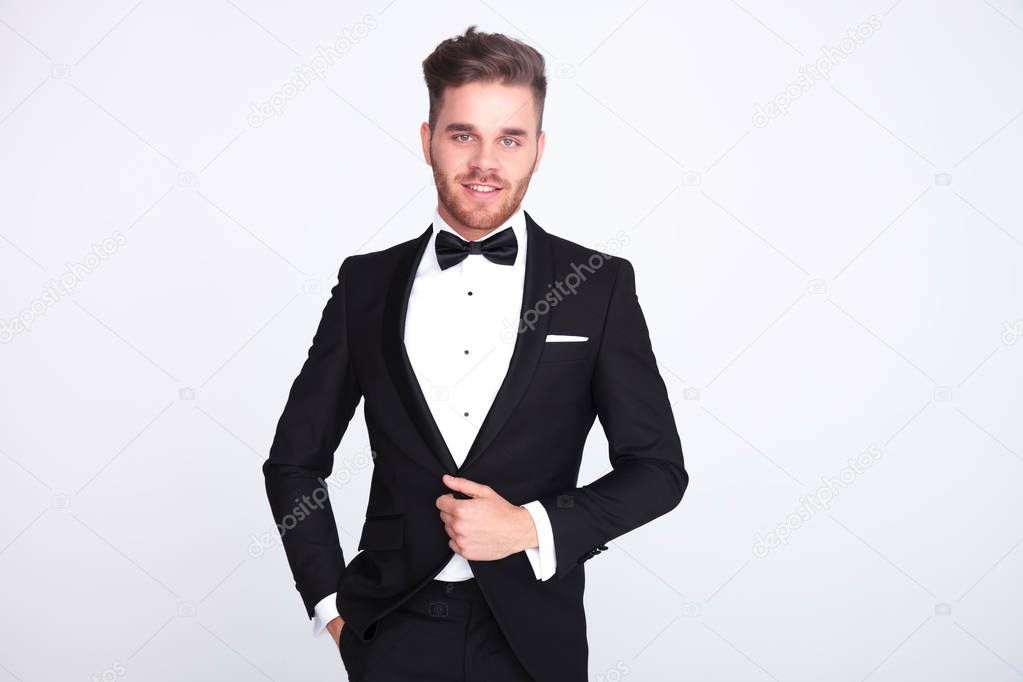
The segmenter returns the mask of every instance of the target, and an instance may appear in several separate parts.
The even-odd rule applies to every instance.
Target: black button
[[[467,294],[468,295],[470,296],[474,294],[473,293],[472,291],[468,291]]]
[[[469,415],[469,413],[464,411],[463,416],[468,417]]]
[[[444,585],[444,589],[446,593],[452,593],[454,590],[454,586],[453,584],[449,582]]]
[[[466,349],[463,351],[465,355],[468,355],[469,354],[469,350],[467,349]]]

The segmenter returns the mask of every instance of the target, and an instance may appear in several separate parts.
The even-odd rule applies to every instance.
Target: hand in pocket
[[[335,642],[335,647],[340,647],[341,634],[344,628],[345,621],[339,616],[330,621],[327,625],[326,628],[333,638]]]

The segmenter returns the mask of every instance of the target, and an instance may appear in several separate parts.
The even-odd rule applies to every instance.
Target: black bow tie
[[[449,231],[443,230],[438,231],[435,242],[436,256],[442,271],[462,261],[470,254],[481,254],[490,261],[502,265],[513,265],[515,261],[517,252],[517,241],[513,229],[509,227],[481,241],[465,241]]]

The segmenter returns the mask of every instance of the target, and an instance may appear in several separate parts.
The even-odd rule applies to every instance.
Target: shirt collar
[[[520,203],[519,208],[506,220],[501,225],[490,232],[480,240],[472,241],[480,241],[490,237],[509,227],[513,229],[517,242],[516,260],[512,267],[519,267],[523,265],[525,259],[527,234],[524,209]],[[436,259],[435,241],[437,233],[442,230],[450,232],[461,239],[465,240],[447,224],[440,215],[439,210],[435,207],[433,215],[433,233],[431,237],[429,248],[432,255],[431,262],[432,266],[439,270],[439,265]]]

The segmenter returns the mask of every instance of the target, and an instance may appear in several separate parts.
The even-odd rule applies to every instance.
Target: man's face
[[[542,155],[546,135],[536,135],[538,119],[531,87],[493,83],[470,83],[445,90],[433,135],[425,121],[421,127],[423,150],[427,162],[432,168],[438,193],[438,209],[443,219],[454,229],[468,239],[476,239],[502,224],[518,209]],[[494,190],[481,192],[469,185],[484,185]]]

